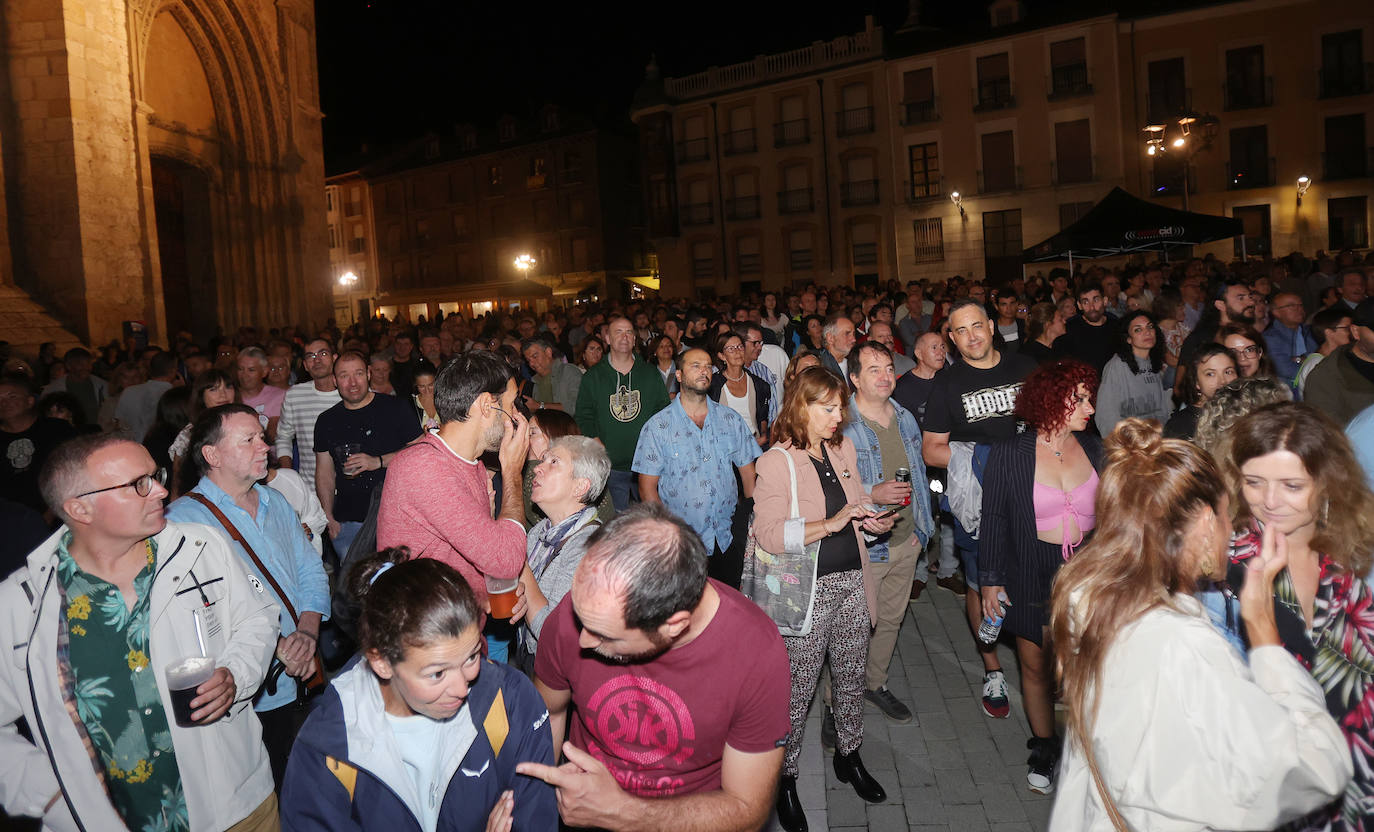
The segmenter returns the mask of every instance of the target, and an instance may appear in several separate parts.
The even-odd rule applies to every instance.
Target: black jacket
[[[752,379],[755,396],[755,412],[759,424],[751,426],[751,430],[755,429],[761,434],[766,434],[769,428],[768,417],[771,398],[771,389],[770,385],[754,374],[745,369],[746,375]],[[723,372],[718,372],[713,375],[708,393],[711,399],[720,404],[726,381]]]

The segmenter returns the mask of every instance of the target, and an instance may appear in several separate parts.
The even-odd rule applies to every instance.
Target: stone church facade
[[[92,345],[119,338],[124,321],[144,321],[155,344],[185,329],[198,340],[241,326],[322,325],[331,308],[313,0],[5,0],[0,32],[0,284],[13,284],[44,306],[75,338]],[[4,338],[4,309],[0,309],[0,338]]]

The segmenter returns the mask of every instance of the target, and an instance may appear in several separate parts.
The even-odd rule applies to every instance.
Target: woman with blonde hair
[[[1248,664],[1213,626],[1193,593],[1200,580],[1221,577],[1227,566],[1229,499],[1223,476],[1207,453],[1186,441],[1162,439],[1158,423],[1128,418],[1106,440],[1107,464],[1099,486],[1095,538],[1061,569],[1053,591],[1051,623],[1068,714],[1068,741],[1050,821],[1050,830],[1270,830],[1329,803],[1349,783],[1353,767],[1341,731],[1328,714],[1320,686],[1281,645],[1272,598],[1273,580],[1285,565],[1284,549],[1271,532],[1246,567],[1239,605],[1252,645]]]
[[[866,771],[858,752],[863,740],[863,710],[867,653],[872,621],[876,618],[877,588],[869,563],[864,534],[879,535],[892,529],[892,516],[879,517],[859,477],[856,449],[841,429],[848,420],[848,387],[838,376],[819,366],[802,370],[787,389],[772,432],[777,444],[756,460],[754,538],[765,552],[812,555],[814,566],[804,579],[783,589],[806,595],[791,599],[810,611],[802,635],[784,635],[791,671],[790,721],[777,804],[779,823],[788,832],[805,832],[807,824],[797,791],[801,747],[807,712],[814,698],[822,666],[828,660],[831,670],[833,708],[837,735],[834,767],[837,780],[851,784],[860,798],[872,803],[886,800],[884,788]]]
[[[1365,578],[1374,559],[1374,497],[1345,434],[1324,413],[1305,404],[1282,403],[1259,408],[1231,427],[1223,469],[1230,487],[1235,529],[1230,556],[1233,574],[1262,554],[1265,536],[1273,535],[1280,550],[1286,550],[1287,566],[1277,573],[1272,592],[1280,642],[1311,674],[1324,691],[1327,709],[1345,734],[1356,772],[1342,799],[1291,828],[1297,830],[1363,830],[1374,817],[1374,615],[1374,596]]]

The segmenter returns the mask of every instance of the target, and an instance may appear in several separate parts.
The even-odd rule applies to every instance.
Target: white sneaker
[[[1003,670],[994,670],[985,673],[982,697],[982,707],[986,715],[993,718],[1007,718],[1009,714],[1008,690]]]

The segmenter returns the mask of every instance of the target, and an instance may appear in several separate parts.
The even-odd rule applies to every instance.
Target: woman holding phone
[[[789,832],[808,829],[796,787],[806,715],[816,691],[823,663],[830,662],[837,740],[834,767],[838,780],[852,785],[860,798],[872,803],[886,800],[884,788],[867,772],[858,753],[863,741],[863,710],[867,653],[872,621],[876,616],[876,586],[870,572],[864,534],[878,535],[892,529],[893,517],[878,518],[859,477],[855,447],[840,429],[848,417],[848,387],[839,377],[820,366],[802,370],[788,387],[774,429],[775,446],[756,460],[754,536],[764,551],[798,553],[819,541],[813,597],[804,601],[814,606],[808,635],[784,637],[791,668],[790,732],[787,741],[777,806],[780,825]],[[793,471],[799,516],[791,516]]]

